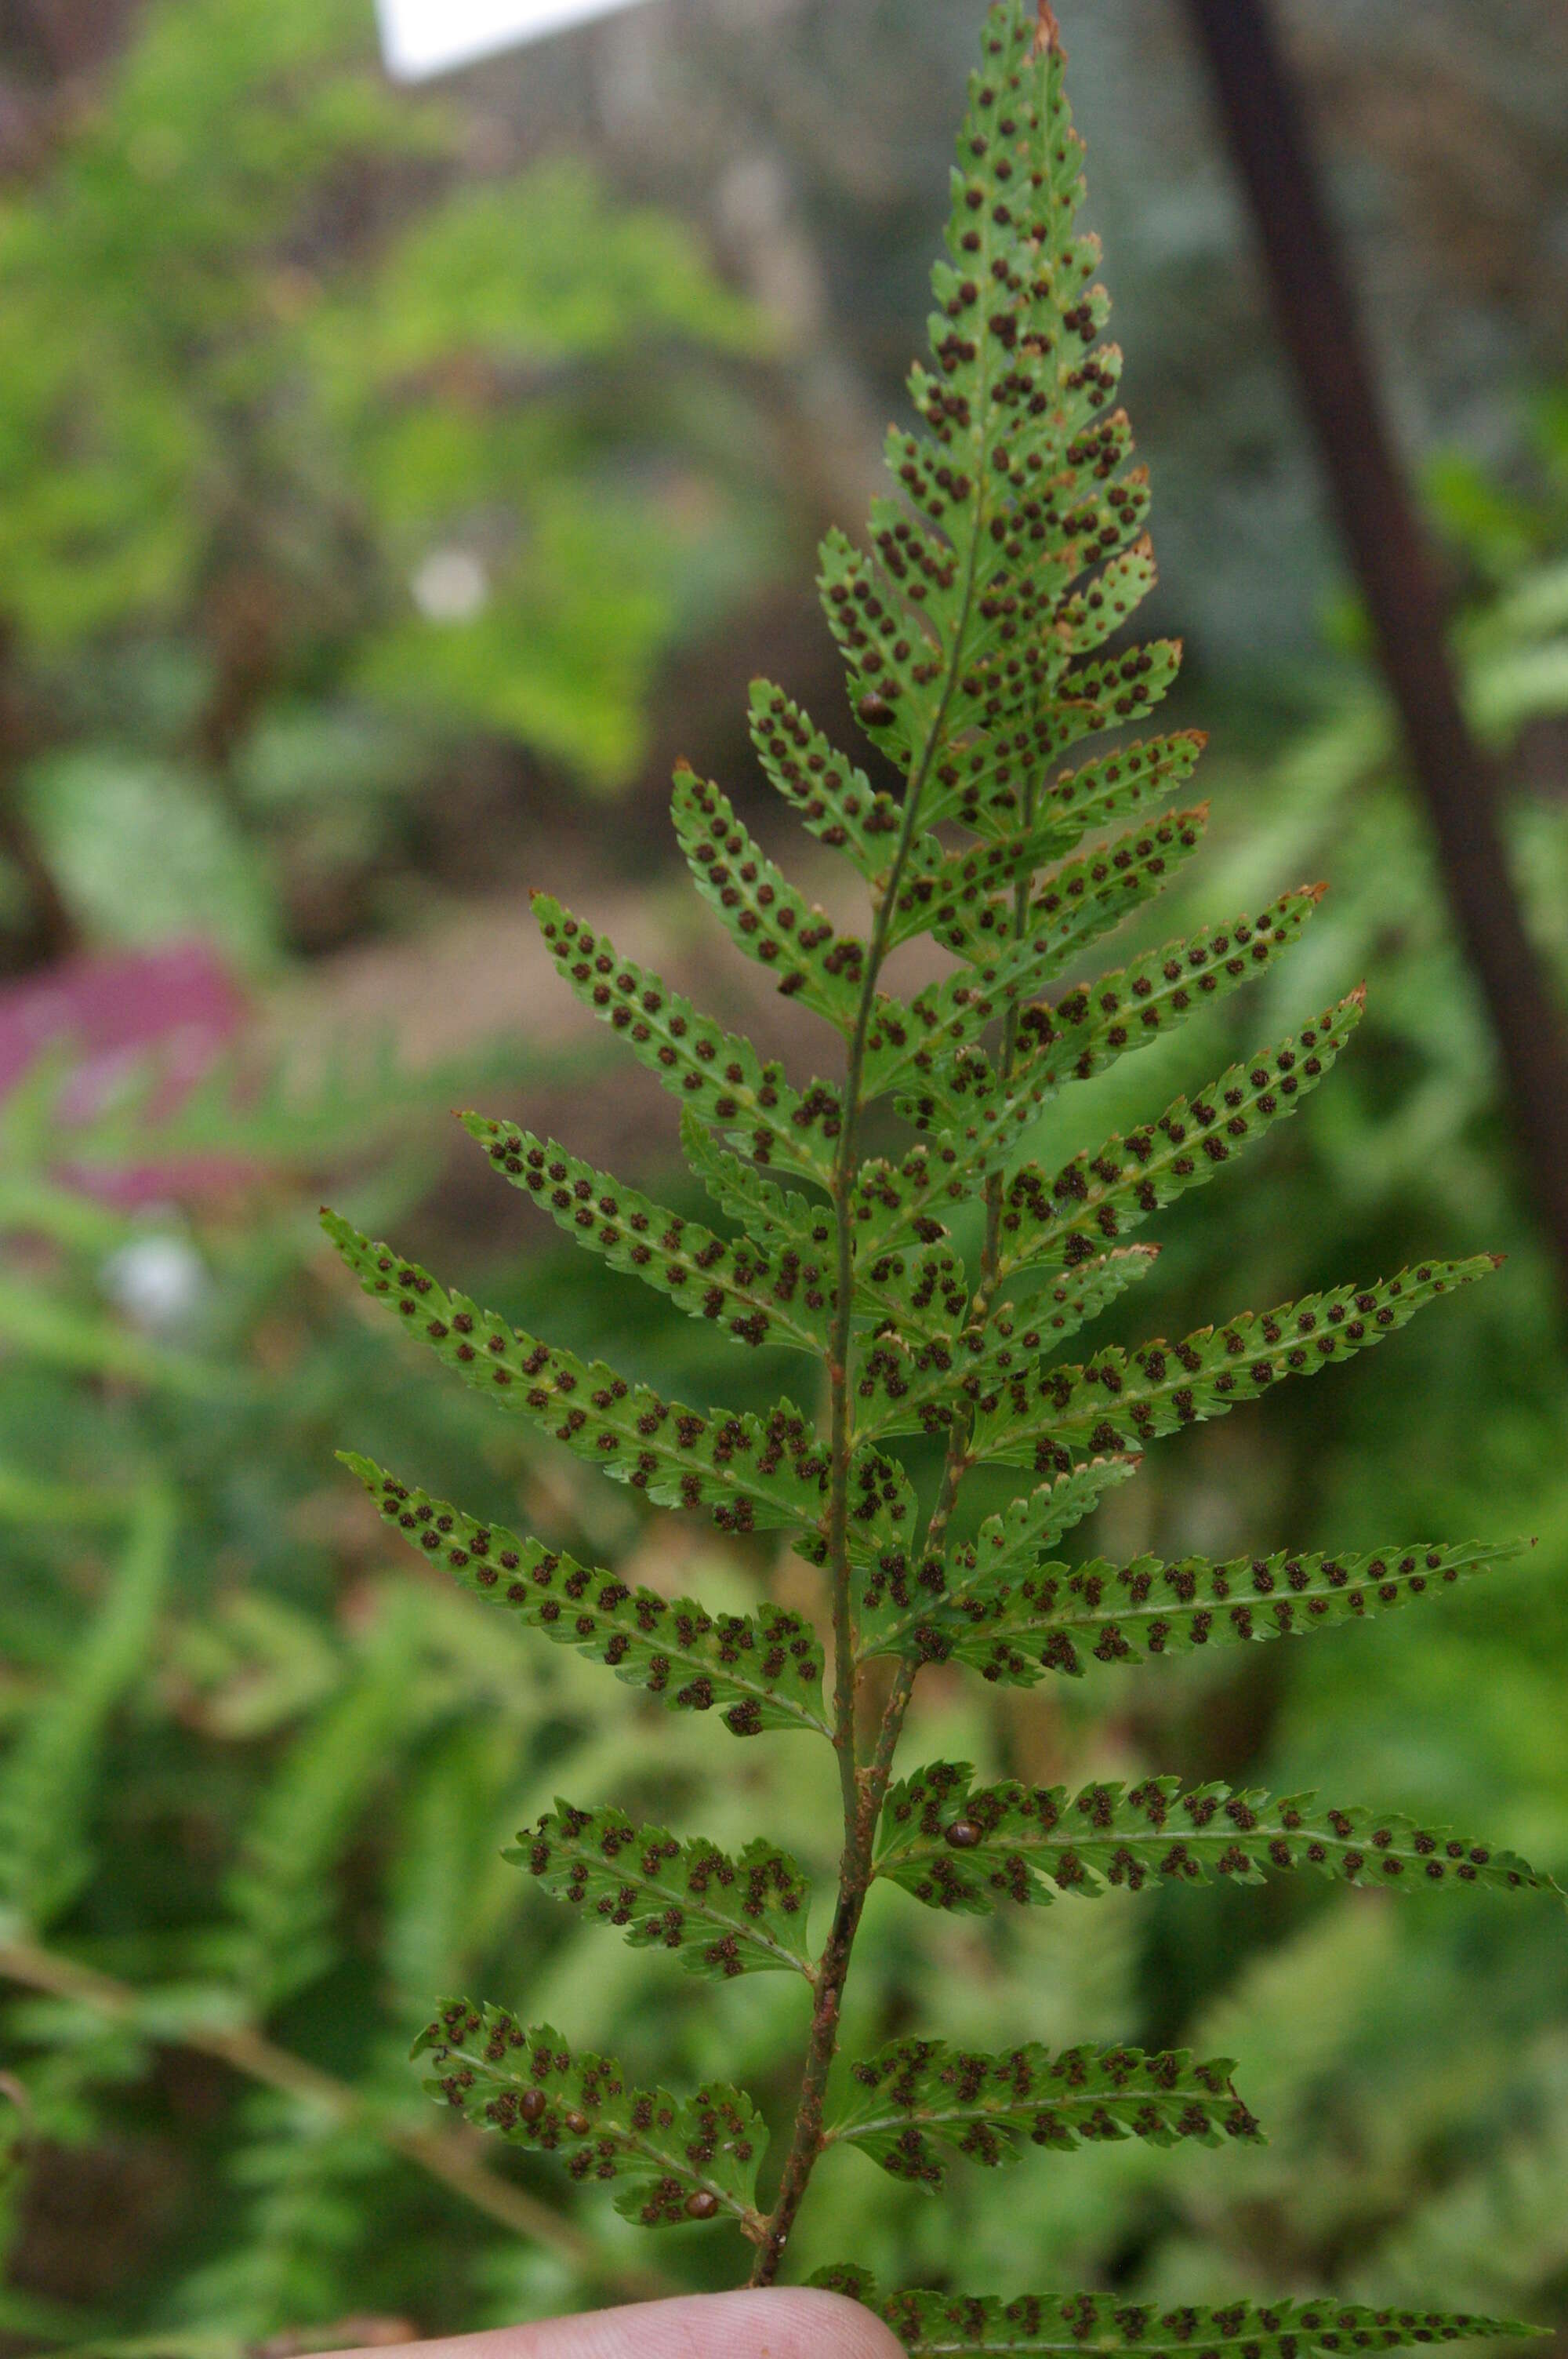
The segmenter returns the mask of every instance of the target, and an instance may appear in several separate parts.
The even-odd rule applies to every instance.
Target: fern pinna
[[[1050,7],[1004,0],[989,13],[962,136],[927,365],[909,381],[920,427],[890,435],[894,495],[873,504],[867,549],[830,534],[820,584],[862,729],[904,783],[902,800],[876,789],[781,689],[755,686],[751,727],[762,770],[812,832],[854,864],[870,893],[869,932],[840,932],[759,847],[721,790],[680,768],[673,816],[698,890],[739,945],[846,1044],[841,1079],[795,1081],[546,896],[535,911],[565,982],[679,1098],[683,1147],[727,1226],[680,1218],[556,1144],[505,1122],[465,1118],[494,1165],[582,1245],[742,1342],[795,1349],[822,1369],[827,1414],[698,1412],[513,1327],[329,1214],[345,1260],[452,1369],[619,1481],[736,1532],[777,1528],[823,1573],[826,1633],[773,1606],[740,1617],[638,1589],[351,1458],[387,1519],[461,1581],[681,1710],[711,1711],[739,1737],[795,1730],[835,1748],[844,1810],[839,1880],[820,1948],[809,1940],[806,1876],[765,1839],[732,1858],[701,1837],[634,1823],[613,1807],[559,1804],[515,1854],[547,1891],[703,1974],[794,1973],[809,1990],[797,2105],[783,2163],[760,2193],[766,2130],[743,2091],[631,2088],[615,2062],[500,2008],[451,2000],[423,2036],[438,2091],[477,2124],[559,2156],[572,2179],[617,2181],[621,2209],[644,2224],[728,2220],[754,2245],[753,2283],[774,2279],[818,2156],[849,2143],[895,2176],[935,2185],[950,2166],[1113,2137],[1215,2142],[1260,2135],[1223,2060],[1112,2049],[971,2054],[911,2037],[833,2075],[842,1995],[869,1887],[880,1877],[934,1908],[979,1911],[1179,1878],[1256,1879],[1308,1868],[1357,1884],[1541,1886],[1521,1860],[1385,1813],[1161,1779],[1070,1792],[976,1783],[968,1766],[936,1762],[894,1778],[895,1756],[922,1666],[952,1660],[1008,1684],[1373,1615],[1477,1574],[1512,1549],[1406,1544],[1341,1559],[1284,1552],[1227,1563],[1063,1563],[1055,1546],[1155,1439],[1374,1345],[1489,1263],[1437,1263],[1074,1364],[1062,1347],[1151,1267],[1141,1223],[1238,1157],[1316,1086],[1357,1024],[1359,994],[1127,1135],[1061,1159],[1071,1083],[1089,1078],[1273,965],[1313,917],[1314,886],[1082,982],[1062,984],[1097,938],[1156,894],[1200,838],[1203,810],[1168,811],[1202,750],[1191,733],[1128,741],[1175,678],[1176,645],[1111,643],[1153,582],[1145,472],[1133,467],[1095,239],[1076,234],[1081,153],[1064,96],[1064,51]],[[1519,2332],[1503,2321],[1296,2302],[1169,2311],[1098,2294],[882,2293],[848,2267],[820,2278],[876,2306],[911,2352],[1183,2351],[1270,2358]],[[951,955],[943,976],[903,998],[881,987],[889,954],[919,935]],[[1000,1463],[1032,1478],[999,1514],[960,1513],[970,1470]],[[867,1111],[884,1100],[913,1136],[903,1152],[868,1154]],[[920,1489],[892,1444],[934,1437],[942,1470]],[[947,1223],[966,1207],[978,1245],[966,1262]],[[1114,741],[1064,768],[1081,740]]]

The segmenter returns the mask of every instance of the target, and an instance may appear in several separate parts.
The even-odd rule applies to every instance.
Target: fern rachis
[[[937,1908],[981,1909],[1103,1887],[1313,1869],[1400,1889],[1458,1880],[1519,1892],[1542,1881],[1514,1856],[1385,1814],[1151,1779],[1132,1788],[976,1788],[967,1767],[941,1763],[893,1778],[922,1666],[947,1658],[1014,1684],[1212,1643],[1300,1634],[1429,1596],[1515,1551],[1416,1543],[1344,1559],[1281,1551],[1228,1564],[1065,1564],[1052,1549],[1158,1438],[1373,1345],[1489,1263],[1436,1264],[1065,1366],[1056,1352],[1149,1266],[1126,1233],[1238,1155],[1315,1087],[1355,1029],[1360,994],[1127,1135],[1045,1166],[1029,1154],[1044,1110],[1059,1139],[1069,1090],[1273,965],[1313,917],[1316,886],[1076,983],[1080,957],[1195,846],[1202,810],[1161,816],[1202,749],[1192,734],[1129,741],[1174,678],[1179,650],[1118,636],[1153,580],[1145,474],[1133,467],[1093,240],[1076,234],[1081,151],[1064,100],[1064,52],[1050,9],[999,0],[971,88],[927,366],[910,379],[920,428],[889,437],[896,496],[873,504],[868,550],[830,534],[820,582],[862,728],[903,780],[903,802],[879,791],[781,690],[753,688],[752,730],[765,773],[813,833],[858,868],[871,901],[864,934],[839,932],[760,848],[719,788],[677,770],[675,824],[699,892],[740,946],[840,1038],[840,1082],[795,1081],[546,896],[535,913],[568,985],[680,1100],[686,1154],[734,1234],[685,1219],[515,1125],[464,1117],[492,1163],[584,1246],[747,1345],[779,1343],[817,1363],[827,1412],[816,1422],[786,1398],[766,1416],[697,1410],[518,1331],[330,1215],[328,1228],[354,1271],[458,1374],[652,1501],[743,1531],[776,1527],[822,1572],[828,1647],[795,1614],[712,1615],[479,1521],[362,1459],[350,1459],[392,1524],[467,1584],[681,1709],[715,1710],[737,1736],[794,1729],[834,1745],[844,1815],[838,1883],[811,1947],[806,1876],[762,1836],[738,1856],[589,1799],[560,1802],[515,1854],[562,1901],[717,1978],[773,1969],[806,1978],[812,1999],[791,2136],[767,2197],[758,2192],[767,2132],[744,2092],[630,2090],[615,2063],[499,2010],[447,2000],[424,2037],[440,2093],[481,2125],[560,2155],[573,2178],[620,2181],[621,2207],[647,2224],[727,2218],[754,2245],[753,2283],[774,2279],[819,2155],[855,2143],[897,2175],[938,2182],[953,2152],[987,2164],[1094,2137],[1256,2137],[1227,2059],[1022,2047],[986,2057],[914,2038],[849,2066],[831,2104],[842,1995],[868,1892],[879,1877]],[[824,2278],[878,2305],[912,2353],[1192,2348],[1279,2354],[1517,2331],[1498,2321],[1292,2304],[1165,2313],[1098,2295],[877,2294],[849,2268]],[[906,996],[884,987],[890,952],[924,932],[954,959],[946,976]],[[966,1480],[986,1463],[1044,1479],[971,1529]],[[915,1135],[898,1158],[867,1155],[865,1114],[884,1098]],[[934,1435],[945,1454],[924,1503],[892,1441]],[[968,1269],[946,1223],[968,1204],[982,1241]],[[1068,750],[1106,733],[1111,747],[1065,771]]]

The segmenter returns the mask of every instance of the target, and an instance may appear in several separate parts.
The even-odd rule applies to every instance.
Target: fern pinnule
[[[860,726],[902,791],[873,783],[781,688],[755,682],[749,718],[762,770],[787,806],[869,888],[859,930],[831,921],[760,843],[727,793],[683,765],[675,775],[675,828],[702,900],[809,1023],[838,1035],[835,1081],[798,1080],[544,894],[534,914],[568,986],[680,1101],[682,1148],[728,1230],[676,1214],[552,1140],[478,1114],[463,1120],[494,1166],[583,1247],[749,1348],[777,1343],[818,1364],[817,1408],[697,1411],[515,1329],[330,1214],[328,1229],[360,1281],[461,1377],[657,1506],[704,1512],[726,1531],[779,1530],[821,1575],[826,1647],[796,1614],[726,1616],[637,1590],[351,1459],[391,1523],[461,1581],[676,1706],[716,1711],[737,1734],[799,1728],[831,1744],[844,1809],[837,1890],[814,1903],[804,1871],[763,1836],[733,1856],[697,1833],[642,1826],[600,1799],[556,1805],[515,1855],[562,1903],[719,1980],[778,1967],[807,1981],[795,2106],[770,2191],[757,2191],[764,2133],[743,2093],[630,2091],[617,2065],[496,2010],[448,2001],[424,2037],[438,2092],[480,2125],[560,2155],[575,2179],[622,2180],[622,2207],[649,2225],[724,2219],[753,2244],[752,2282],[777,2277],[819,2156],[856,2144],[896,2175],[935,2185],[956,2154],[987,2164],[1098,2137],[1255,2138],[1260,2125],[1229,2085],[1230,2063],[1118,2049],[970,2053],[914,2035],[838,2071],[842,1996],[872,1883],[950,1911],[1310,1868],[1353,1884],[1532,1892],[1547,1883],[1514,1855],[1383,1812],[1155,1778],[1081,1790],[989,1784],[942,1762],[894,1780],[901,1736],[923,1667],[942,1660],[1017,1686],[1214,1644],[1305,1633],[1417,1602],[1517,1553],[1514,1542],[1070,1565],[1057,1546],[1159,1439],[1368,1349],[1492,1265],[1443,1261],[1064,1365],[1059,1350],[1152,1267],[1152,1248],[1127,1234],[1257,1144],[1324,1080],[1360,1018],[1359,988],[1269,1049],[1098,1147],[1072,1131],[1073,1090],[1275,968],[1315,913],[1315,883],[1086,978],[1083,953],[1197,850],[1204,808],[1172,809],[1204,745],[1196,732],[1136,736],[1177,676],[1180,645],[1119,636],[1153,582],[1147,474],[1134,466],[1095,240],[1077,232],[1081,159],[1051,9],[997,0],[969,91],[930,347],[909,380],[917,424],[889,436],[894,496],[874,502],[867,547],[828,535],[819,584]],[[1259,2359],[1519,2332],[1496,2319],[1292,2303],[1165,2311],[1104,2295],[877,2293],[860,2273],[823,2278],[876,2306],[912,2353],[1231,2352]],[[967,1481],[982,1464],[1044,1477],[981,1520]],[[917,988],[887,988],[888,957],[919,937],[941,955]],[[866,1124],[875,1101],[914,1134],[900,1147]],[[1064,771],[1068,751],[1105,734],[1114,741]]]

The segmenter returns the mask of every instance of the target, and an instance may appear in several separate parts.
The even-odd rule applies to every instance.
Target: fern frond
[[[1229,1070],[1207,1088],[1175,1100],[1153,1124],[1074,1157],[1053,1176],[1034,1165],[1024,1165],[1007,1181],[1000,1221],[999,1274],[1011,1281],[1022,1271],[1071,1266],[1194,1187],[1201,1185],[1292,1113],[1326,1073],[1364,1013],[1364,995],[1358,990],[1282,1044]]]
[[[323,1213],[323,1226],[368,1293],[387,1299],[443,1362],[508,1409],[538,1422],[577,1454],[662,1505],[709,1507],[722,1528],[816,1527],[822,1516],[827,1462],[806,1419],[786,1401],[762,1419],[753,1415],[713,1410],[706,1419],[623,1378],[601,1362],[585,1363],[568,1351],[546,1346],[458,1292],[449,1294],[424,1271],[359,1233],[339,1215]]]
[[[1542,1890],[1568,1897],[1515,1854],[1369,1809],[1325,1809],[1311,1795],[1277,1799],[1214,1783],[1184,1790],[1177,1777],[1156,1777],[1133,1786],[1094,1784],[1076,1793],[1013,1783],[974,1788],[968,1766],[937,1763],[891,1788],[885,1808],[875,1870],[934,1908],[985,1915],[1001,1899],[1048,1905],[1058,1890],[1092,1897],[1110,1886],[1137,1890],[1158,1882],[1264,1881],[1268,1872],[1311,1868],[1334,1879],[1407,1889],[1451,1881],[1503,1891]]]
[[[1120,1057],[1249,979],[1248,957],[1265,964],[1287,947],[1316,907],[1320,892],[1315,888],[1283,897],[1254,929],[1242,919],[1243,951],[1237,951],[1237,928],[1207,929],[1188,942],[1175,942],[1065,996],[1054,1008],[1027,1008],[1020,1019],[1016,1071],[1004,1082],[987,1068],[973,1065],[961,1078],[973,1103],[959,1124],[941,1122],[945,1105],[932,1093],[902,1108],[915,1126],[932,1132],[896,1164],[882,1160],[861,1169],[853,1212],[864,1220],[862,1240],[866,1249],[887,1254],[916,1241],[940,1223],[946,1210],[981,1194],[988,1180],[1011,1161],[1034,1116],[1072,1080],[1089,1079]]]
[[[242,1854],[229,1878],[225,1895],[233,1922],[230,1943],[235,1978],[258,2014],[265,2014],[330,1965],[336,1951],[332,1920],[340,1901],[333,1872],[409,1718],[409,1690],[420,1634],[416,1598],[407,1593],[390,1602],[337,1698],[296,1739],[275,1771],[263,1801],[246,1830]]]
[[[929,931],[941,945],[965,958],[982,957],[1013,931],[1014,913],[1001,896],[1002,888],[1033,876],[1043,864],[1072,853],[1091,828],[1140,810],[1146,814],[1177,790],[1191,774],[1206,741],[1200,732],[1122,747],[1060,780],[1038,797],[1038,815],[1029,826],[1001,842],[981,841],[946,854],[935,838],[922,837],[910,861],[910,882],[900,889],[890,935],[890,947],[917,932]]]
[[[844,851],[869,881],[879,881],[892,863],[903,823],[900,807],[888,794],[873,789],[867,777],[837,750],[791,698],[765,679],[755,679],[751,686],[751,734],[764,773],[779,793],[796,810],[806,827],[829,845]]]
[[[1426,1264],[1367,1289],[1346,1286],[1261,1313],[1242,1312],[1222,1328],[1204,1328],[1173,1345],[1161,1340],[1132,1351],[1109,1350],[1084,1367],[1048,1367],[1032,1379],[1017,1375],[979,1406],[970,1447],[975,1459],[1031,1465],[1038,1472],[1066,1469],[1076,1455],[1130,1451],[1184,1426],[1223,1415],[1278,1380],[1306,1375],[1384,1341],[1430,1301],[1495,1269],[1495,1258],[1483,1255],[1465,1262]]]
[[[1391,2351],[1440,2343],[1514,2337],[1539,2332],[1513,2321],[1469,2314],[1365,2307],[1325,2299],[1162,2309],[1111,2294],[1049,2294],[980,2298],[914,2291],[879,2297],[867,2273],[850,2265],[816,2272],[811,2283],[858,2299],[874,2310],[901,2340],[910,2359],[946,2359],[946,2354],[967,2354],[967,2359],[1070,2359],[1075,2353],[1134,2354],[1143,2359],[1306,2359],[1351,2350]]]
[[[994,1075],[970,1081],[975,1103],[961,1124],[947,1128],[973,1178],[985,1178],[1007,1161],[1030,1121],[1071,1081],[1088,1081],[1157,1037],[1167,1037],[1206,1005],[1224,997],[1271,964],[1292,942],[1314,912],[1324,888],[1314,886],[1286,894],[1252,921],[1243,916],[1228,925],[1204,929],[1189,940],[1168,944],[1065,995],[1054,1006],[1032,1006],[1022,1016],[1014,1071],[1005,1081]],[[914,1101],[909,1117],[920,1128],[938,1128],[939,1104]]]
[[[671,810],[676,832],[698,892],[744,953],[774,973],[781,995],[795,998],[848,1035],[855,1028],[868,957],[866,942],[838,932],[820,908],[807,902],[753,839],[720,790],[682,765],[676,771]]]
[[[1006,1303],[958,1336],[938,1334],[909,1344],[894,1332],[879,1334],[864,1353],[856,1384],[860,1432],[868,1437],[918,1431],[944,1432],[970,1408],[990,1397],[1072,1337],[1152,1269],[1159,1248],[1137,1245],[1119,1248],[1077,1266],[1024,1310]]]
[[[830,1272],[836,1251],[836,1215],[831,1206],[784,1189],[725,1147],[697,1118],[684,1109],[680,1118],[681,1145],[686,1159],[713,1201],[741,1226],[754,1246],[798,1255],[803,1264]]]
[[[719,1980],[764,1970],[794,1971],[811,1980],[814,1967],[805,1950],[809,1886],[795,1861],[763,1840],[753,1841],[734,1859],[706,1839],[679,1841],[662,1827],[639,1826],[616,1809],[584,1811],[560,1800],[506,1856],[523,1865],[555,1897],[622,1931],[632,1946],[666,1948],[692,1971]]]
[[[989,2167],[1018,2160],[1024,2143],[1060,2150],[1133,2137],[1166,2147],[1189,2138],[1215,2147],[1227,2138],[1256,2141],[1260,2125],[1230,2087],[1231,2060],[1195,2063],[1187,2051],[1156,2054],[1123,2048],[1064,2049],[1054,2054],[1034,2042],[995,2056],[968,2052],[944,2043],[913,2038],[898,2040],[853,2068],[854,2094],[826,2127],[825,2141],[857,2145],[892,2175],[935,2189],[944,2183],[947,2153]]]
[[[369,1459],[343,1451],[340,1456],[369,1490],[383,1516],[428,1558],[442,1562],[462,1585],[513,1610],[550,1640],[598,1657],[628,1683],[644,1688],[674,1710],[716,1712],[733,1734],[749,1736],[767,1729],[805,1729],[829,1734],[819,1706],[824,1664],[820,1642],[800,1615],[764,1604],[755,1617],[710,1613],[689,1598],[668,1599],[645,1587],[634,1587],[492,1522],[481,1522],[419,1489],[403,1484]]]
[[[511,1124],[468,1113],[461,1121],[500,1170],[579,1245],[665,1295],[688,1314],[719,1323],[739,1341],[753,1346],[765,1342],[791,1345],[819,1357],[826,1345],[832,1300],[831,1272],[819,1249],[806,1259],[793,1245],[730,1245],[700,1223],[675,1213],[566,1151],[560,1145]]]
[[[1050,758],[1057,757],[1085,739],[1140,721],[1167,696],[1179,673],[1184,649],[1181,640],[1161,638],[1077,667],[1063,678],[1045,742]],[[1095,518],[1096,535],[1106,527]]]
[[[902,795],[881,792],[781,689],[752,683],[751,735],[771,784],[869,889],[861,921],[829,919],[757,841],[726,790],[677,767],[672,812],[698,890],[739,948],[843,1038],[842,1081],[797,1082],[548,897],[535,899],[546,946],[573,992],[678,1098],[686,1157],[737,1237],[677,1216],[527,1130],[467,1117],[494,1162],[582,1245],[748,1343],[785,1342],[820,1362],[826,1413],[697,1414],[514,1329],[331,1217],[327,1225],[351,1268],[460,1375],[660,1505],[705,1508],[728,1530],[787,1530],[795,1555],[823,1569],[834,1647],[829,1712],[822,1648],[795,1616],[716,1621],[471,1519],[351,1461],[409,1540],[540,1627],[678,1703],[719,1708],[736,1733],[791,1724],[830,1734],[844,1815],[837,1893],[820,1954],[805,1950],[806,1883],[792,1861],[761,1840],[732,1856],[705,1840],[559,1802],[518,1855],[565,1902],[722,1979],[767,1966],[805,1973],[815,1995],[790,2142],[766,2216],[754,2206],[761,2132],[739,2092],[626,2093],[617,2067],[457,2001],[430,2031],[444,2093],[473,2120],[568,2152],[577,2177],[631,2178],[626,2208],[651,2224],[728,2212],[759,2245],[753,2283],[773,2282],[823,2147],[860,2143],[893,2174],[935,2185],[951,2150],[995,2163],[1027,2143],[1255,2136],[1222,2064],[1125,2050],[971,2054],[914,2036],[860,2065],[845,2110],[826,2118],[853,1947],[876,1876],[947,1911],[1311,1867],[1346,1882],[1545,1887],[1520,1859],[1394,1818],[1154,1777],[1130,1788],[976,1787],[968,1767],[939,1763],[893,1784],[896,1755],[922,1667],[957,1657],[997,1682],[1360,1618],[1476,1573],[1506,1548],[1067,1567],[1050,1551],[1157,1438],[1376,1343],[1491,1261],[1437,1263],[1065,1367],[1055,1353],[1152,1265],[1130,1231],[1262,1138],[1326,1073],[1360,1017],[1360,993],[1152,1121],[1058,1164],[1026,1161],[1041,1112],[1276,966],[1314,914],[1317,885],[1087,975],[1089,947],[1157,894],[1199,842],[1206,808],[1168,809],[1203,749],[1194,732],[1128,741],[1176,680],[1180,642],[1120,636],[1155,582],[1146,472],[1135,466],[1095,239],[1078,234],[1082,162],[1048,0],[996,0],[960,140],[926,361],[908,379],[915,421],[888,438],[893,496],[874,500],[864,546],[834,530],[821,545],[819,588],[860,728],[902,776]],[[983,2299],[910,2292],[878,2305],[912,2353],[1132,2351],[1263,2359],[1511,2332],[1497,2321],[1301,2304],[1167,2312],[1097,2295]],[[989,1462],[1051,1477],[966,1535],[971,1470]],[[888,956],[922,937],[944,956],[914,986],[888,987]],[[906,1434],[941,1444],[915,1471],[892,1447]],[[1068,750],[1106,732],[1118,739],[1060,769]]]
[[[600,1020],[613,1027],[638,1058],[696,1114],[725,1132],[759,1163],[777,1165],[827,1187],[832,1176],[832,1145],[842,1125],[840,1093],[816,1082],[803,1094],[789,1087],[777,1062],[763,1062],[749,1041],[699,1014],[693,1005],[572,916],[549,895],[535,894],[533,908],[546,946],[575,995]]]
[[[499,2131],[514,2144],[562,2155],[568,2176],[579,2182],[624,2181],[615,2209],[642,2225],[654,2228],[728,2216],[753,2234],[757,2224],[753,2193],[768,2133],[746,2093],[715,2083],[681,2101],[664,2091],[630,2088],[614,2060],[573,2052],[549,2025],[525,2029],[505,2010],[457,2000],[442,2002],[436,2019],[415,2042],[414,2055],[430,2054],[436,2070],[430,2087],[477,2125]]]
[[[1150,1556],[1119,1568],[1100,1559],[1073,1570],[1059,1562],[1043,1562],[1019,1579],[994,1586],[982,1578],[959,1597],[948,1593],[928,1611],[929,1629],[950,1641],[952,1656],[976,1667],[988,1680],[1031,1686],[1050,1671],[1079,1676],[1088,1661],[1130,1662],[1205,1647],[1302,1634],[1377,1615],[1478,1576],[1525,1553],[1525,1542],[1439,1546],[1422,1544],[1336,1557],[1280,1551],[1266,1559],[1240,1558],[1217,1565],[1195,1558],[1167,1565]]]
[[[1049,973],[1057,973],[1089,946],[1164,890],[1202,842],[1209,808],[1206,803],[1146,825],[1036,878],[1025,924],[1033,929],[1044,920],[1049,927]],[[1007,912],[1006,903],[997,914],[1000,924]]]
[[[983,1522],[973,1539],[951,1546],[945,1554],[923,1559],[913,1574],[907,1556],[901,1556],[866,1579],[860,1596],[861,1656],[911,1653],[934,1659],[954,1650],[948,1624],[970,1598],[1011,1589],[1011,1582],[1039,1564],[1041,1553],[1091,1512],[1106,1491],[1134,1475],[1142,1459],[1131,1455],[1087,1461],[1018,1499]]]

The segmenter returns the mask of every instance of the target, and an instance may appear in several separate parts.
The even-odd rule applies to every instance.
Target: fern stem
[[[386,2118],[354,2088],[272,2043],[250,2027],[189,2023],[178,2032],[178,2045],[223,2063],[249,2080],[326,2113],[338,2124],[361,2124],[382,2142],[503,2227],[552,2248],[600,2285],[641,2300],[671,2293],[669,2281],[654,2271],[622,2267],[605,2270],[597,2242],[530,2192],[494,2175],[479,2158],[468,2136],[442,2130],[412,2128]],[[137,2026],[146,2017],[145,1995],[123,1983],[27,1940],[0,1941],[0,1978],[82,2006],[109,2020]]]
[[[860,1123],[866,1043],[898,891],[915,840],[921,804],[940,746],[958,674],[955,655],[908,787],[898,842],[876,909],[854,1031],[849,1042],[842,1124],[830,1191],[837,1221],[836,1302],[829,1339],[830,1473],[828,1560],[835,1653],[834,1743],[838,1763],[845,1829],[834,1924],[816,1968],[816,2001],[797,2104],[795,2128],[773,2212],[768,2217],[750,2282],[756,2287],[773,2283],[823,2141],[822,2118],[827,2082],[836,2051],[841,1995],[871,1875],[875,1830],[903,1713],[900,1709],[889,1739],[890,1716],[885,1712],[872,1773],[862,1778],[856,1763],[856,1644],[848,1547],[848,1497],[853,1438],[850,1386],[854,1261],[849,1203],[858,1169]],[[973,602],[979,545],[979,529],[971,537],[955,648],[962,648]]]

